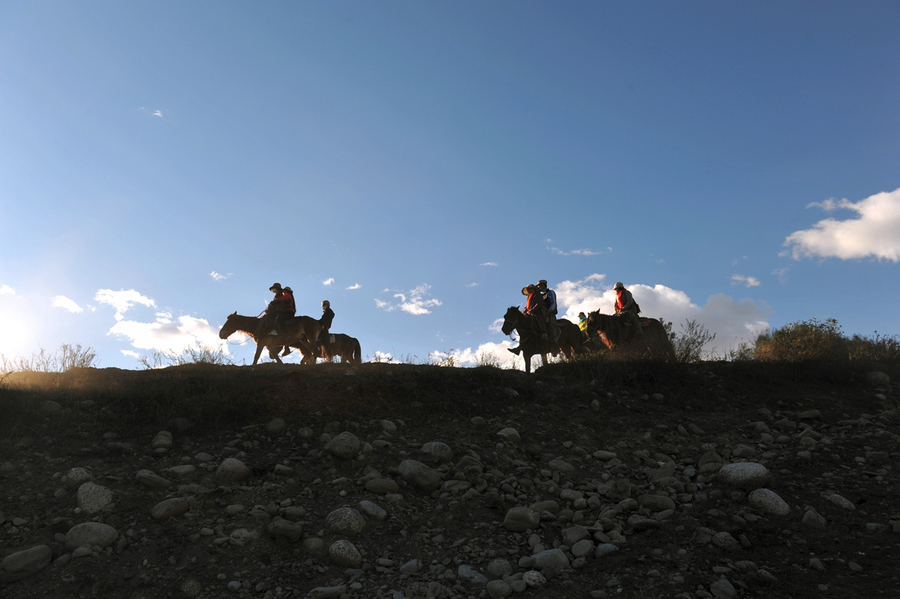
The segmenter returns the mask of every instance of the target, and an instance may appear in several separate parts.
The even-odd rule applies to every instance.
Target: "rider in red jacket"
[[[614,287],[617,297],[615,306],[616,314],[626,316],[634,329],[634,335],[638,337],[643,337],[642,327],[638,316],[639,308],[630,291],[627,290],[621,282],[617,282]]]
[[[270,302],[265,313],[272,318],[272,329],[268,334],[273,335],[278,335],[278,325],[293,317],[295,313],[295,305],[292,293],[286,292],[279,283],[274,283],[269,290],[275,293],[275,297]],[[288,286],[287,290],[291,289]]]

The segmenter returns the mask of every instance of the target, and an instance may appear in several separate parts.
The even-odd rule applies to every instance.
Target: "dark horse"
[[[518,307],[510,307],[504,317],[504,322],[501,329],[504,334],[510,335],[514,330],[518,332],[520,340],[519,345],[525,360],[525,372],[530,374],[532,357],[537,354],[541,355],[543,365],[547,365],[547,353],[557,354],[560,349],[569,360],[582,350],[583,338],[580,330],[576,325],[565,319],[558,319],[559,337],[556,343],[541,338],[540,330],[533,317],[523,314]]]
[[[336,355],[341,358],[341,363],[353,364],[357,364],[361,363],[361,350],[359,341],[355,338],[345,334],[335,333],[319,339],[317,350],[316,352],[309,352],[308,349],[302,349],[304,357],[301,363],[315,363],[317,358],[322,358],[331,363]],[[331,336],[335,339],[333,343],[327,338]]]
[[[264,318],[239,315],[235,312],[229,315],[219,333],[220,339],[225,339],[238,330],[251,336],[257,344],[253,365],[257,364],[263,348],[268,348],[269,356],[280,364],[279,352],[283,346],[290,346],[312,354],[311,347],[315,347],[321,328],[319,321],[308,316],[295,317],[282,324],[280,335],[269,335],[269,327],[260,328]]]
[[[611,350],[618,348],[632,348],[642,350],[646,349],[651,356],[659,356],[671,361],[675,356],[673,346],[660,319],[640,317],[643,334],[643,340],[636,336],[627,316],[601,314],[597,310],[589,314],[587,318],[588,324],[587,331],[590,339],[597,335],[603,345]]]

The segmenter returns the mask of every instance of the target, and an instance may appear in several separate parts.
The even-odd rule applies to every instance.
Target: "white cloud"
[[[52,303],[52,307],[57,307],[62,308],[72,313],[79,313],[83,311],[83,308],[79,306],[76,302],[62,295],[57,295],[54,299]]]
[[[15,290],[8,285],[4,284],[5,285],[0,286],[0,295],[15,295]]]
[[[778,279],[781,284],[785,284],[787,281],[787,273],[789,272],[789,268],[784,268],[780,269],[773,270],[771,274],[775,275]]]
[[[578,249],[569,251],[565,251],[560,249],[556,247],[548,246],[548,248],[550,251],[559,255],[568,256],[572,255],[591,256],[597,255],[601,253],[587,248],[583,249]]]
[[[374,356],[372,361],[376,362],[380,362],[393,363],[398,364],[402,362],[394,359],[393,355],[391,353],[379,351],[375,351]]]
[[[390,312],[398,308],[411,314],[416,315],[431,314],[430,308],[442,305],[441,301],[435,298],[425,298],[431,286],[423,284],[406,293],[395,293],[393,297],[399,299],[399,303],[392,303],[376,299],[375,300],[377,307]]]
[[[486,262],[479,265],[481,266],[496,267],[500,265],[496,262]]]
[[[323,285],[328,286],[332,285],[334,282],[335,281],[333,277],[331,278],[329,278],[322,282]]]
[[[732,275],[732,285],[744,284],[747,288],[753,287],[760,286],[760,281],[754,277],[750,276],[736,275]]]
[[[210,275],[214,280],[219,281],[223,280],[231,276],[232,272],[227,275],[223,275],[215,271],[211,271]]]
[[[499,343],[482,343],[474,352],[470,347],[463,350],[453,350],[449,352],[437,351],[429,353],[429,360],[433,362],[441,362],[451,358],[456,366],[464,366],[495,365],[501,368],[524,370],[525,363],[522,357],[514,355],[507,350],[516,345],[507,339]],[[534,368],[540,365],[540,356],[535,356],[532,360]]]
[[[116,310],[115,320],[122,320],[124,313],[136,304],[141,304],[150,307],[157,307],[153,300],[143,296],[135,290],[125,290],[115,291],[108,289],[100,289],[95,296],[96,301],[113,306]]]
[[[217,348],[222,347],[227,354],[227,343],[218,337],[218,329],[210,325],[206,320],[183,315],[174,320],[170,313],[158,313],[154,322],[142,322],[121,319],[109,330],[109,334],[122,336],[128,338],[132,346],[138,349],[180,353],[189,348],[199,349],[204,347]]]
[[[652,286],[626,283],[626,287],[630,290],[641,309],[641,316],[659,318],[673,323],[676,333],[681,331],[681,326],[688,320],[694,320],[716,335],[715,339],[704,348],[708,351],[716,351],[721,355],[743,342],[753,342],[759,334],[768,331],[771,325],[765,320],[770,311],[767,304],[749,299],[735,300],[724,293],[710,296],[703,307],[694,303],[685,292],[660,285]],[[563,281],[556,288],[561,315],[575,324],[579,312],[599,311],[608,314],[614,313],[616,296],[612,288],[605,288],[605,275],[594,274],[579,281]]]
[[[475,282],[465,285],[468,287],[476,287],[480,284],[476,282]]]
[[[838,202],[832,199],[810,204],[806,207],[817,207],[827,212],[838,210],[850,210],[857,213],[857,218],[841,221],[831,218],[820,221],[810,229],[794,232],[786,238],[784,245],[790,247],[781,254],[789,254],[796,260],[806,257],[838,258],[844,260],[872,257],[896,262],[900,261],[900,188],[892,192],[883,192],[853,203],[844,198]]]
[[[152,113],[153,116],[156,116],[160,118],[163,118],[163,116],[160,110],[157,110]]]
[[[346,290],[353,290],[360,289],[361,287],[361,285],[359,283],[355,283],[355,284],[346,288]]]

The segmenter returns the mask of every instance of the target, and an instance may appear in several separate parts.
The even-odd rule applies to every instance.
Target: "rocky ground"
[[[803,371],[764,372],[724,363],[687,366],[594,363],[548,366],[531,375],[488,367],[464,369],[389,364],[233,367],[175,367],[157,371],[81,370],[59,375],[13,374],[0,383],[0,595],[9,599],[57,597],[148,598],[173,597],[498,598],[730,598],[896,597],[900,594],[899,407],[887,375],[868,372],[819,378]]]

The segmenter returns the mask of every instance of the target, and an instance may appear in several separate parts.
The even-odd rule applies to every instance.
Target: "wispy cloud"
[[[480,284],[476,282],[475,282],[465,285],[468,287],[476,287]]]
[[[359,283],[355,283],[355,284],[346,288],[346,290],[353,290],[360,289],[361,287],[361,285]]]
[[[335,280],[333,277],[332,277],[323,281],[322,284],[325,286],[329,286],[333,284]]]
[[[786,284],[787,280],[787,273],[789,272],[789,268],[776,269],[771,273],[776,276],[781,284]]]
[[[214,280],[219,281],[223,280],[231,276],[232,272],[226,275],[221,274],[215,271],[211,271],[210,275]]]
[[[149,114],[150,116],[154,116],[159,118],[162,119],[164,118],[162,113],[161,110],[156,110],[152,111],[143,106],[138,109],[142,112]]]
[[[556,254],[566,256],[591,256],[598,255],[602,252],[588,248],[571,250],[563,250],[553,245],[552,239],[546,239],[547,246],[550,251]],[[612,252],[611,248],[607,247],[605,251],[608,252]]]
[[[833,199],[809,204],[807,208],[816,207],[828,212],[839,210],[849,210],[857,213],[857,218],[842,221],[832,218],[819,221],[810,229],[794,232],[785,239],[784,245],[790,247],[780,255],[789,255],[796,260],[806,257],[836,258],[846,260],[870,257],[896,262],[900,261],[900,188],[892,192],[878,193],[855,203],[845,199],[838,201]]]
[[[57,295],[52,302],[52,307],[56,307],[64,309],[72,313],[78,313],[83,312],[83,308],[79,306],[76,302],[62,295]]]
[[[394,302],[385,301],[375,298],[376,306],[386,311],[392,311],[398,309],[414,315],[420,315],[432,313],[430,309],[442,305],[441,301],[435,298],[427,298],[430,286],[426,284],[423,284],[406,293],[395,293],[393,297],[400,301]]]
[[[749,288],[754,287],[760,286],[760,282],[757,278],[750,276],[745,276],[736,274],[731,276],[732,285],[737,285],[742,284]]]
[[[479,266],[496,267],[500,265],[496,262],[486,262],[484,263],[483,263]]]
[[[115,319],[118,320],[123,320],[123,314],[133,306],[139,304],[149,307],[156,307],[155,302],[151,299],[144,296],[134,290],[123,290],[115,291],[108,289],[99,290],[95,296],[95,301],[112,306],[116,309]]]
[[[601,253],[587,248],[583,249],[578,249],[569,251],[565,251],[560,249],[556,247],[549,247],[550,251],[556,254],[566,256],[591,256],[598,255]]]
[[[4,285],[0,286],[0,295],[15,295],[16,293],[14,289],[8,285],[4,284]]]

